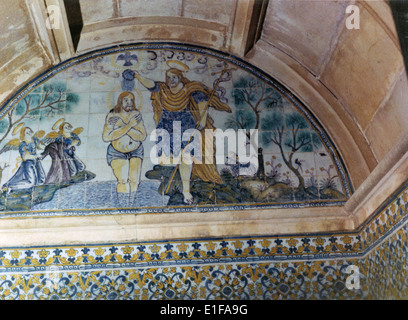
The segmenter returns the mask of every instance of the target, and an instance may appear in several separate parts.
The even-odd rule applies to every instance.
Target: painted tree
[[[35,91],[25,97],[15,106],[10,109],[6,115],[0,122],[0,145],[17,125],[27,119],[31,119],[38,116],[45,117],[61,114],[71,111],[71,108],[78,104],[79,100],[79,96],[74,93],[66,93],[66,86],[62,83],[55,82],[55,83],[44,85],[41,93]]]
[[[264,82],[250,77],[241,77],[238,81],[234,83],[234,88],[233,95],[237,109],[235,116],[228,119],[225,124],[227,128],[231,128],[236,130],[241,129],[247,130],[248,141],[250,138],[250,129],[255,129],[259,130],[262,122],[262,116],[266,113],[262,110],[275,109],[283,109],[282,97],[278,92]],[[259,168],[256,176],[263,178],[265,177],[265,173],[262,148],[259,148]]]
[[[234,88],[233,95],[235,100],[235,104],[238,110],[235,118],[231,118],[227,120],[226,125],[231,128],[238,129],[260,129],[262,108],[270,109],[275,108],[282,108],[282,98],[280,94],[271,87],[260,81],[249,77],[241,77],[238,81],[234,83]]]
[[[305,181],[300,170],[300,166],[295,164],[296,158],[295,156],[297,152],[312,152],[314,147],[315,148],[321,147],[322,143],[317,133],[311,130],[310,126],[306,119],[299,113],[294,111],[284,115],[282,112],[273,112],[263,119],[262,127],[263,131],[262,136],[264,145],[268,145],[272,143],[278,146],[283,160],[287,167],[294,173],[297,178],[299,183],[298,188],[299,192],[304,193],[310,193],[305,186]]]

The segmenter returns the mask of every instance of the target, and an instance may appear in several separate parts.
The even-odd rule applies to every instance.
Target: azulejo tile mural
[[[0,218],[42,216],[220,210],[233,209],[343,205],[352,192],[347,173],[330,139],[314,117],[292,94],[259,70],[231,56],[197,47],[172,44],[145,44],[112,48],[80,56],[54,68],[29,84],[1,108],[0,135]],[[135,242],[129,243],[81,244],[16,248],[0,248],[0,299],[326,299],[407,298],[406,274],[408,191],[406,183],[358,231],[349,232]],[[186,165],[155,163],[150,151],[159,143],[171,158],[177,148],[177,133],[197,128],[200,137],[204,128],[225,130],[258,129],[257,170],[241,162]],[[360,288],[347,289],[348,266],[355,266],[359,270]],[[150,139],[155,129],[168,130],[171,144],[167,143],[165,134],[159,141]],[[224,157],[237,160],[239,150],[225,152]],[[180,140],[179,151],[187,149],[189,144]],[[181,90],[171,92],[172,85]],[[215,150],[213,144],[206,150]]]
[[[352,193],[352,188],[345,168],[332,142],[316,119],[300,101],[278,83],[259,70],[236,58],[198,47],[163,43],[122,46],[94,52],[70,60],[52,69],[33,81],[6,103],[1,110],[0,133],[0,166],[1,184],[0,203],[1,217],[44,215],[89,214],[225,210],[232,209],[342,205]],[[218,130],[230,138],[206,138],[206,132]],[[182,160],[185,154],[194,156],[191,164]],[[233,138],[237,140],[238,146],[232,147]]]

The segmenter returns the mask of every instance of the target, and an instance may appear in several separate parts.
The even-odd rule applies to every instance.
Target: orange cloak
[[[199,82],[192,81],[185,84],[183,88],[178,93],[172,93],[167,85],[162,82],[158,82],[159,90],[152,92],[151,98],[154,111],[154,119],[157,125],[161,118],[163,108],[169,111],[178,112],[188,107],[196,123],[200,123],[201,118],[200,111],[202,115],[210,107],[211,107],[219,111],[224,111],[231,113],[230,107],[224,103],[220,101],[216,93],[213,94],[211,90]],[[222,184],[222,180],[217,170],[216,164],[214,156],[212,163],[205,163],[205,150],[213,147],[213,156],[215,153],[215,146],[213,142],[211,142],[212,145],[206,145],[206,141],[205,136],[205,130],[210,129],[215,130],[213,119],[207,114],[206,125],[200,130],[202,141],[202,153],[203,163],[199,164],[193,163],[192,173],[192,177],[197,177],[203,181]],[[207,105],[205,110],[200,110],[198,105],[191,94],[194,92],[201,92],[208,97]]]

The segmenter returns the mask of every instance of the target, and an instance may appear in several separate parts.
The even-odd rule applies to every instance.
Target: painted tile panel
[[[159,207],[168,212],[183,206],[192,211],[212,205],[216,211],[239,207],[245,209],[255,205],[263,205],[271,207],[313,205],[325,206],[340,205],[351,195],[352,189],[346,171],[330,139],[312,114],[293,95],[274,80],[255,68],[231,56],[198,47],[170,44],[146,44],[112,48],[78,57],[56,67],[35,80],[1,108],[0,133],[0,165],[1,171],[0,218],[18,213],[33,215],[47,209],[58,209],[60,215],[66,210],[90,214],[92,207],[118,212],[123,208],[133,209],[135,213]],[[203,157],[204,163],[187,164],[177,159],[178,149],[183,156],[199,138],[204,142],[195,152],[209,151]],[[165,152],[167,146],[171,149],[164,160],[172,159],[174,163],[158,162],[153,151],[161,146]],[[205,130],[217,130],[221,135],[212,140],[205,140]],[[217,159],[217,163],[207,163],[208,159]],[[246,157],[239,152],[247,147]],[[256,152],[249,156],[250,147]],[[240,146],[238,133],[242,133]],[[258,134],[251,137],[251,130]]]

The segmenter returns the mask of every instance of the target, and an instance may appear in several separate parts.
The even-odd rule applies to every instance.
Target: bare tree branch
[[[66,99],[63,99],[64,93],[62,92],[59,93],[59,97],[56,100],[52,101],[45,105],[44,104],[50,95],[53,90],[48,90],[44,95],[40,103],[35,108],[29,108],[32,101],[30,96],[24,99],[25,106],[25,110],[21,116],[14,121],[12,121],[12,117],[15,107],[10,110],[8,114],[8,120],[9,124],[6,131],[0,139],[0,143],[4,141],[4,140],[15,126],[19,123],[31,113],[49,108],[52,110],[58,110],[57,104],[66,102]]]

